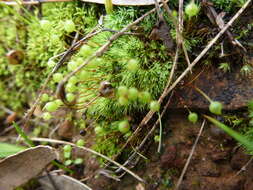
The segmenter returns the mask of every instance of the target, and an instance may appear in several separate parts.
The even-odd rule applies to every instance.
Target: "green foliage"
[[[223,72],[227,72],[231,70],[229,63],[222,63],[219,65],[219,70],[220,68]]]
[[[216,7],[220,8],[221,10],[225,10],[227,12],[233,11],[236,7],[240,7],[247,1],[245,0],[212,0],[212,1]]]
[[[35,146],[31,139],[26,135],[22,128],[17,125],[19,124],[13,123],[14,126],[17,132],[24,140],[28,145],[32,147]]]
[[[205,115],[204,117],[206,118],[215,125],[223,130],[229,135],[231,136],[240,143],[244,146],[245,146],[245,148],[251,152],[253,151],[253,142],[248,139],[247,137],[242,135],[231,128],[222,123],[215,119],[211,117]]]
[[[6,143],[2,143],[1,141],[0,146],[0,158],[3,158],[14,154],[26,149],[26,147],[15,145]]]

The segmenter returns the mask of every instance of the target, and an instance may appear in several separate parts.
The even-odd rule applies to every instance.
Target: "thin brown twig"
[[[131,175],[139,181],[145,183],[145,180],[144,180],[136,174],[131,171],[117,162],[106,156],[89,148],[81,146],[77,146],[76,144],[65,141],[52,139],[46,138],[31,138],[32,141],[43,142],[47,142],[61,144],[70,145],[74,147],[78,148],[91,153],[97,156],[101,157],[110,162],[114,164],[120,168],[121,168]]]
[[[176,185],[174,190],[177,190],[182,182],[184,175],[190,163],[192,157],[194,153],[198,142],[204,128],[204,126],[206,121],[205,119],[202,123],[202,124],[197,137],[195,141],[193,146],[192,147],[190,154],[184,167],[182,171],[178,181]]]
[[[177,48],[182,46],[182,47],[185,57],[186,60],[188,65],[189,66],[191,62],[190,61],[189,56],[187,50],[185,46],[183,35],[182,32],[183,34],[183,20],[179,17],[177,22],[176,18],[175,20],[174,17],[171,10],[169,8],[167,4],[164,0],[162,0],[163,6],[168,15],[172,18],[172,21],[175,26],[177,35],[176,40],[177,38],[177,43],[178,47]],[[182,5],[181,5],[179,9],[180,12],[183,12]],[[179,13],[179,15],[181,15],[184,13]],[[183,3],[182,1],[181,3]]]
[[[229,181],[236,177],[243,171],[245,171],[247,166],[252,162],[253,158],[252,156],[245,165],[234,175],[232,177],[228,178],[228,182]]]
[[[181,35],[183,31],[183,4],[184,0],[179,0],[179,7],[178,12],[179,12],[178,17],[179,31]],[[179,44],[183,43],[182,42],[181,40],[183,40],[179,38],[178,41],[179,39]]]

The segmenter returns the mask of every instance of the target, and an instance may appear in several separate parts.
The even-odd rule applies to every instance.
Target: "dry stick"
[[[61,144],[71,145],[72,146],[83,150],[91,153],[98,156],[103,158],[108,161],[114,164],[120,168],[121,168],[138,180],[141,182],[146,183],[143,179],[136,174],[131,171],[125,167],[115,161],[104,155],[89,148],[85,147],[77,146],[76,144],[65,141],[52,139],[44,138],[31,138],[32,141],[43,142],[47,142]]]
[[[178,16],[179,30],[180,34],[182,34],[183,30],[183,4],[184,0],[179,0],[179,11],[178,9],[179,14]],[[179,43],[180,43],[181,45],[182,41],[180,41],[182,39],[179,39]]]
[[[183,31],[183,8],[184,0],[179,0],[179,15],[178,19],[179,27],[179,33],[180,35],[177,35],[177,38],[179,38],[178,41],[179,41],[179,45],[182,45],[183,53],[184,51],[185,56],[188,66],[189,67],[191,63],[186,49],[183,39],[182,35]],[[168,12],[169,9],[167,5],[165,8],[165,10]],[[181,37],[179,36],[181,35]]]
[[[246,167],[252,162],[253,158],[252,156],[248,161],[236,174],[229,178],[228,177],[228,181],[229,181],[238,176],[242,171],[246,170]]]
[[[175,25],[177,36],[177,43],[178,49],[181,45],[183,50],[183,51],[185,55],[186,60],[188,65],[189,66],[191,62],[190,61],[186,48],[184,43],[182,34],[183,30],[179,25],[180,25],[180,21],[182,26],[183,24],[181,20],[181,18],[177,23],[176,19],[174,19],[172,12],[169,8],[167,4],[164,0],[162,0],[163,6],[167,13],[172,19],[173,24]],[[184,10],[180,9],[181,12]],[[173,66],[176,67],[176,65]]]
[[[178,181],[174,190],[177,190],[179,187],[183,179],[185,173],[189,165],[189,164],[194,152],[195,152],[196,147],[198,142],[203,130],[205,123],[206,120],[204,120],[202,124],[197,137],[192,148],[189,156],[185,165]]]
[[[93,31],[79,41],[77,42],[72,46],[64,53],[62,57],[53,69],[46,79],[44,83],[41,88],[41,90],[38,96],[37,97],[35,102],[30,110],[24,117],[25,122],[24,125],[24,129],[26,129],[29,121],[36,108],[40,101],[40,99],[45,90],[46,87],[52,76],[64,62],[67,57],[74,49],[79,47],[84,41],[99,33],[100,31],[94,32],[94,29]]]
[[[250,4],[251,0],[248,0],[234,16],[230,20],[224,27],[211,41],[204,49],[199,55],[190,65],[177,79],[169,88],[166,88],[158,100],[160,104],[163,100],[176,86],[188,73],[198,62],[207,52],[216,42],[224,33],[233,23],[247,7]],[[150,120],[154,114],[156,112],[149,111],[145,117],[143,119],[137,128],[132,135],[123,146],[122,149],[124,149],[127,145],[134,137],[140,130],[142,126],[146,125]]]

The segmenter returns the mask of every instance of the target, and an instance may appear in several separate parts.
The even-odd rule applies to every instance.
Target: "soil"
[[[157,153],[157,143],[153,143],[143,155],[148,159],[146,160],[141,160],[133,170],[137,174],[146,180],[147,184],[143,186],[137,182],[137,180],[127,174],[118,182],[101,175],[97,178],[88,180],[87,184],[95,190],[130,190],[134,189],[139,190],[143,187],[147,190],[167,190],[172,189],[177,182],[183,168],[190,153],[191,149],[199,131],[201,123],[192,124],[187,121],[184,112],[171,115],[167,115],[167,120],[163,127],[164,129],[162,148],[162,154]],[[238,144],[222,131],[212,125],[206,124],[183,180],[180,186],[180,190],[253,190],[253,179],[252,175],[253,169],[253,162],[242,169],[250,158]],[[97,162],[94,162],[94,159],[89,159],[87,163],[88,167],[84,171],[86,174],[98,168]]]

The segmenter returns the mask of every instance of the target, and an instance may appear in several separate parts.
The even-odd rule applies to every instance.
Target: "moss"
[[[24,112],[34,100],[42,84],[52,69],[47,64],[49,59],[63,52],[69,48],[76,34],[79,33],[79,38],[82,38],[96,26],[100,17],[104,11],[103,6],[78,2],[69,2],[67,3],[54,3],[42,4],[42,18],[36,9],[32,12],[19,7],[14,8],[0,5],[0,39],[4,39],[4,43],[0,47],[0,102],[4,102],[4,105],[14,110],[20,110]],[[138,101],[130,101],[130,103],[124,106],[119,104],[117,94],[112,98],[99,97],[87,108],[83,106],[99,94],[98,89],[101,81],[109,80],[115,90],[120,86],[134,87],[141,91],[149,91],[153,100],[158,98],[162,92],[166,84],[172,64],[172,56],[169,54],[161,41],[152,41],[148,37],[154,26],[157,21],[157,14],[152,14],[147,17],[136,27],[131,31],[142,35],[123,35],[113,43],[108,51],[101,57],[85,67],[80,72],[84,71],[88,74],[87,78],[77,83],[75,94],[82,112],[87,112],[87,117],[96,121],[95,125],[100,125],[106,129],[105,137],[97,137],[97,142],[95,149],[110,156],[114,155],[118,150],[119,141],[117,139],[120,135],[117,131],[116,122],[129,117],[134,119],[131,123],[138,122],[141,118],[137,116],[137,113],[148,111],[148,105]],[[118,31],[142,15],[153,7],[116,7],[113,13],[104,17],[103,22],[103,27]],[[67,75],[70,72],[67,65],[72,61],[82,64],[88,56],[100,48],[113,34],[112,32],[103,32],[91,38],[87,43],[88,47],[85,54],[81,51],[77,50],[57,72]],[[5,55],[10,49],[20,50],[24,53],[25,57],[22,63],[18,65],[10,65],[7,60]],[[185,43],[189,52],[194,51],[196,47],[204,43],[200,35],[190,35],[190,29],[186,34]],[[235,8],[235,3],[222,0],[214,0],[214,4],[222,8],[226,7],[226,11],[232,11],[232,7]],[[65,31],[64,26],[66,20],[72,20],[75,25],[76,31],[69,33]],[[137,60],[139,68],[137,71],[129,71],[126,66],[130,59]],[[47,92],[51,95],[55,93],[57,83],[52,80],[48,85]],[[172,24],[171,19],[166,16],[173,37],[175,40],[175,30]],[[42,28],[41,20],[47,20],[51,25],[47,28]],[[179,68],[183,68],[187,65],[180,61]],[[178,1],[171,1],[175,9]],[[59,58],[53,59],[56,63]],[[53,96],[50,102],[56,98]],[[79,73],[75,76],[80,77]]]

